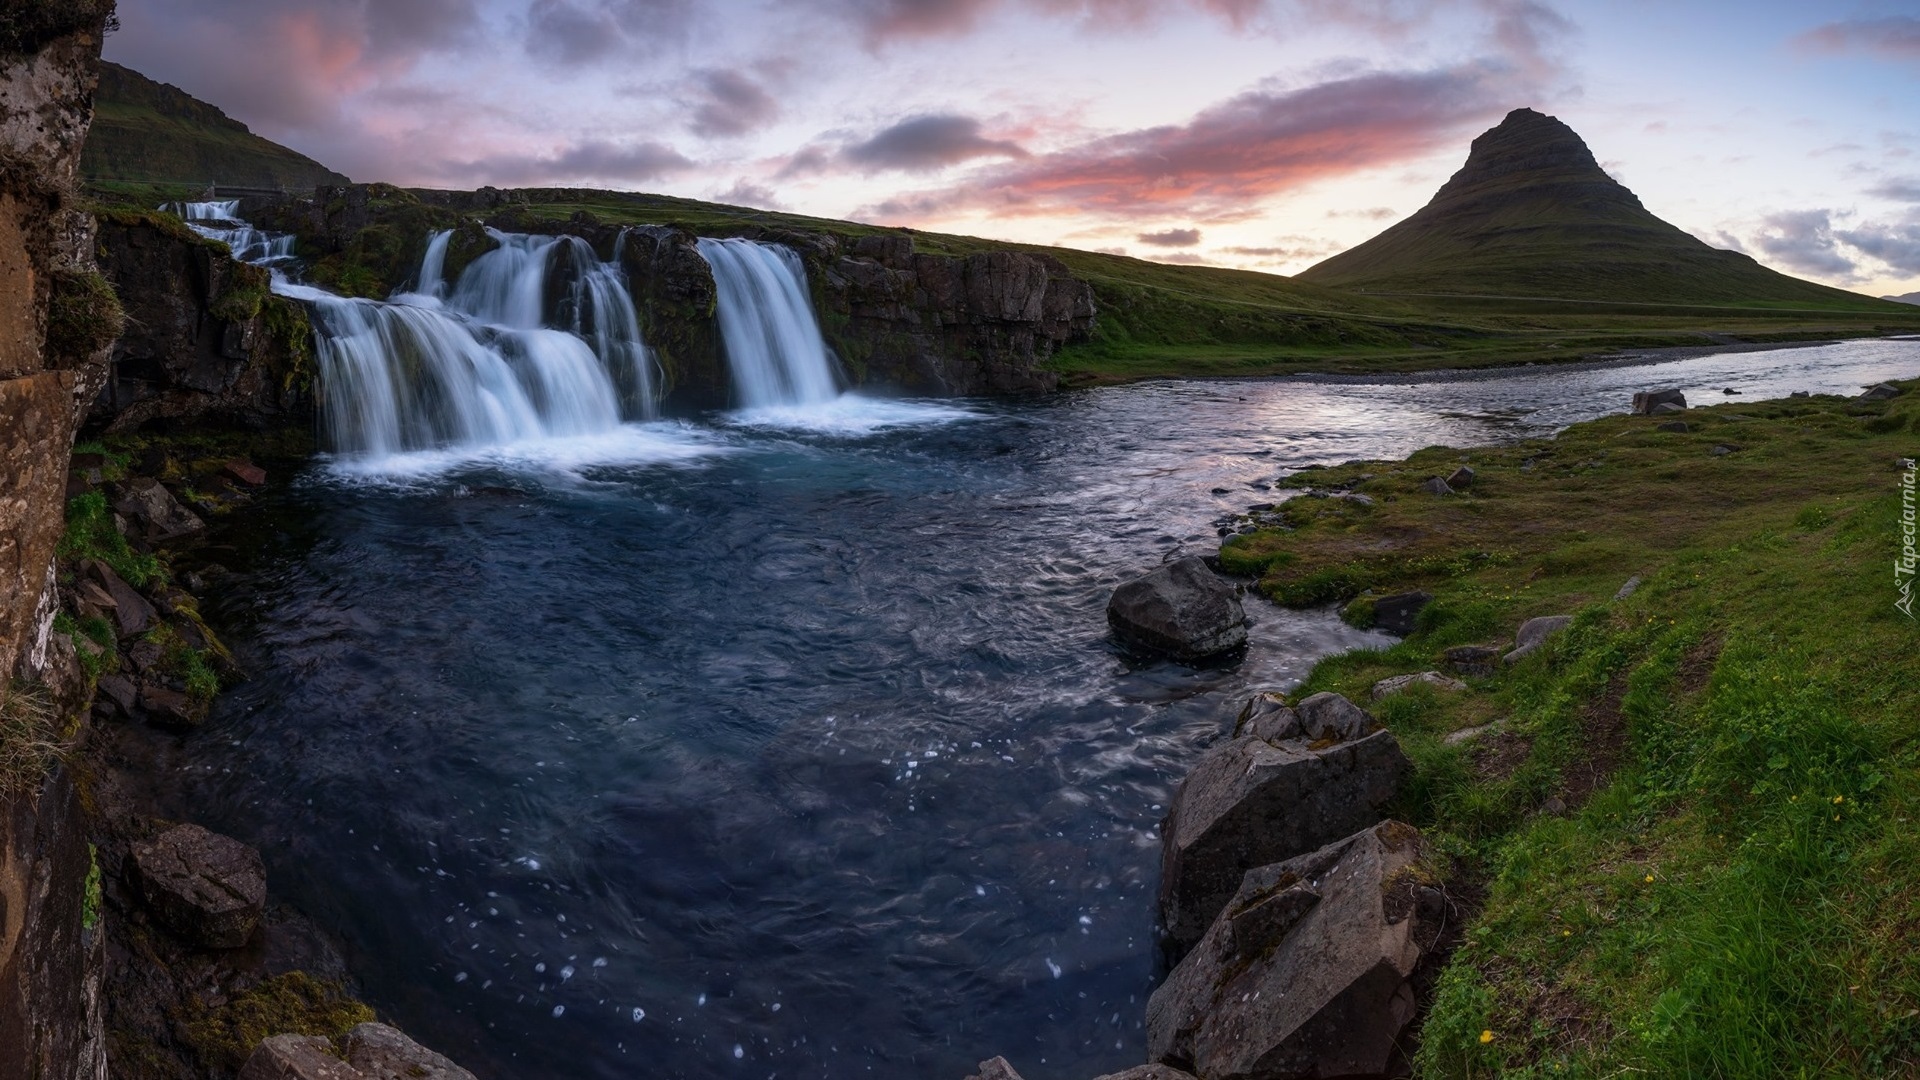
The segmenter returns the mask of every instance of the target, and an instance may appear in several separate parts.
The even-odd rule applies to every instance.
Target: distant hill
[[[1744,254],[1716,249],[1648,212],[1632,192],[1605,173],[1580,137],[1563,122],[1530,109],[1518,109],[1473,142],[1467,162],[1424,208],[1373,238],[1298,274],[1302,281],[1369,292],[1448,294],[1671,304],[1885,310],[1884,301],[1787,276],[1764,267]]]
[[[1895,302],[1916,305],[1920,305],[1920,292],[1912,292],[1906,294],[1885,296],[1883,299]]]
[[[103,61],[93,124],[82,157],[81,172],[88,181],[117,181],[153,184],[223,185],[299,189],[350,182],[346,177],[300,154],[254,134],[214,106],[120,65]]]

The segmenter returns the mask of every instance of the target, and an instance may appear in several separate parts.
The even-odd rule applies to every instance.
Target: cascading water
[[[750,410],[789,406],[821,405],[838,398],[840,390],[835,364],[813,314],[803,266],[797,254],[784,246],[741,239],[699,238],[697,248],[712,269],[718,293],[718,315],[725,352],[739,404]]]
[[[288,262],[295,257],[295,237],[290,234],[273,234],[255,229],[238,218],[240,200],[206,201],[168,203],[163,209],[179,216],[192,231],[201,236],[225,244],[240,261],[261,265],[269,265]]]
[[[624,421],[652,418],[655,405],[652,366],[619,265],[600,260],[581,238],[491,233],[500,246],[472,261],[449,290],[442,277],[449,235],[433,236],[419,274],[419,292],[398,294],[389,303],[341,298],[317,289],[288,285],[281,290],[314,304],[325,418],[330,444],[338,451],[378,456],[434,448],[480,448],[538,439],[611,432]]]

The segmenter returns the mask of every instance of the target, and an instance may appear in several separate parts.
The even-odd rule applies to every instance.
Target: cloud
[[[1906,275],[1920,275],[1920,221],[1910,221],[1904,224],[1886,225],[1865,225],[1858,229],[1836,230],[1835,235],[1850,246]]]
[[[784,206],[771,188],[751,181],[742,177],[730,188],[715,194],[712,200],[723,204],[771,210],[784,210]]]
[[[1326,216],[1330,218],[1356,218],[1372,220],[1383,220],[1397,216],[1397,212],[1390,207],[1374,207],[1369,208],[1346,210],[1335,209],[1328,210]]]
[[[1794,43],[1804,50],[1826,54],[1862,52],[1898,61],[1920,61],[1920,16],[1889,16],[1880,18],[1846,20],[1824,24],[1798,36]]]
[[[535,186],[591,182],[614,183],[636,183],[688,172],[698,165],[670,146],[652,141],[626,145],[590,139],[547,154],[504,154],[466,161],[449,161],[424,166],[450,180],[466,185]]]
[[[1280,244],[1268,246],[1232,246],[1219,249],[1220,254],[1284,261],[1300,259],[1316,259],[1324,257],[1340,249],[1339,244],[1306,236],[1295,235],[1281,238]]]
[[[696,134],[712,137],[732,137],[746,134],[765,126],[777,118],[780,110],[778,102],[752,79],[731,70],[709,69],[695,73],[693,78],[697,95],[691,104],[689,127]]]
[[[1404,160],[1457,144],[1463,133],[1504,115],[1512,89],[1505,68],[1476,64],[1455,69],[1416,73],[1368,73],[1287,91],[1267,83],[1202,111],[1187,122],[1121,133],[979,172],[946,189],[903,195],[863,211],[878,218],[919,219],[966,208],[1003,214],[1087,213],[1120,216],[1173,209],[1195,216],[1243,211],[1251,202],[1328,177]]]
[[[1166,15],[1197,11],[1219,17],[1236,29],[1246,29],[1269,5],[1267,0],[829,0],[828,6],[849,17],[861,28],[870,46],[878,46],[893,40],[961,35],[970,32],[991,15],[1004,10],[1025,10],[1058,17],[1073,18],[1090,27],[1137,26]]]
[[[1175,253],[1156,253],[1146,257],[1151,261],[1189,265],[1199,265],[1208,266],[1215,265],[1209,258],[1195,253],[1187,252],[1177,252]]]
[[[562,65],[581,66],[652,51],[683,36],[692,17],[690,0],[532,0],[525,17],[524,47],[530,56]]]
[[[1830,278],[1851,279],[1857,271],[1857,263],[1842,252],[1833,228],[1829,209],[1776,212],[1763,219],[1762,230],[1753,241],[1755,247],[1766,256],[1791,270]]]
[[[1868,189],[1867,194],[1888,200],[1920,203],[1920,177],[1897,177],[1891,178],[1872,188]]]
[[[981,134],[979,120],[955,114],[924,114],[900,121],[864,141],[845,147],[839,155],[842,159],[868,171],[892,170],[929,171],[983,157],[1026,157],[1028,152],[1013,142],[989,139]]]
[[[1201,239],[1200,231],[1194,228],[1176,228],[1157,232],[1140,234],[1135,238],[1139,243],[1160,247],[1189,247],[1197,245]]]

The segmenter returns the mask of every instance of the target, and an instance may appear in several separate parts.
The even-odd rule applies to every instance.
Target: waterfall
[[[239,261],[268,266],[295,258],[295,237],[290,234],[273,234],[255,229],[238,218],[240,200],[167,203],[162,209],[180,217],[190,230],[203,237],[225,244]]]
[[[836,368],[813,313],[800,256],[787,247],[741,239],[698,239],[698,250],[712,268],[718,295],[719,323],[727,360],[739,403],[748,409],[829,403],[840,396]]]
[[[385,302],[347,299],[300,286],[285,290],[314,305],[326,429],[333,449],[379,456],[430,448],[483,448],[534,439],[588,435],[611,431],[627,420],[652,418],[655,405],[653,369],[620,266],[599,260],[586,241],[576,238],[489,232],[500,245],[469,263],[449,289],[443,279],[449,233],[432,237],[418,277],[420,289]]]
[[[165,204],[163,210],[173,213],[188,222],[209,221],[238,222],[240,199],[228,200],[173,202]]]

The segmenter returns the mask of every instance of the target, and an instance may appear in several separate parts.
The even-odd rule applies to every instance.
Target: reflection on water
[[[1754,398],[1920,375],[1920,344],[1865,344],[1693,360],[1654,367],[1395,385],[1321,385],[1292,381],[1151,384],[1018,403],[960,402],[915,419],[901,403],[850,403],[837,422],[643,424],[585,442],[512,447],[484,460],[421,457],[413,469],[329,463],[241,528],[242,582],[220,598],[220,616],[256,678],[225,697],[211,726],[175,751],[170,810],[263,846],[274,890],[339,930],[377,1008],[483,1075],[524,1078],[952,1076],[1004,1052],[1031,1078],[1084,1078],[1140,1061],[1144,998],[1151,989],[1158,822],[1173,786],[1248,687],[1296,681],[1319,655],[1379,641],[1330,617],[1253,605],[1252,649],[1237,669],[1126,664],[1106,642],[1103,608],[1111,586],[1179,549],[1211,551],[1215,517],[1270,498],[1274,479],[1298,466],[1534,434],[1623,406],[1633,389],[1679,386],[1698,402],[1729,386]]]

